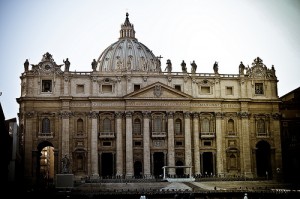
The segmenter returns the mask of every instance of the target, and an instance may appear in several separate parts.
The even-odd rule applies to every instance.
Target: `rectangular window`
[[[209,86],[201,86],[201,94],[210,94],[211,93],[210,88]]]
[[[103,143],[102,141],[102,146],[111,146],[113,144],[111,142],[105,141]]]
[[[111,93],[112,91],[112,85],[102,85],[102,92],[107,93]]]
[[[76,89],[76,93],[84,93],[84,85],[77,85]]]
[[[205,146],[211,146],[211,142],[209,141],[204,141],[203,144]]]
[[[255,94],[261,95],[264,94],[263,83],[255,83]]]
[[[174,88],[179,91],[181,91],[181,85],[175,85],[175,87]]]
[[[176,141],[175,144],[177,146],[183,146],[183,142],[181,141]]]
[[[140,89],[140,85],[136,84],[134,84],[134,91],[136,91]]]
[[[134,146],[141,147],[142,146],[142,142],[140,141],[135,141],[134,144]]]
[[[233,95],[233,87],[226,87],[226,95]]]
[[[52,92],[52,80],[42,80],[42,92]]]

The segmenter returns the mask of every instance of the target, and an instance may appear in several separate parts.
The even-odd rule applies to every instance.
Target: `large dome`
[[[161,67],[160,58],[155,56],[149,48],[143,44],[139,42],[135,37],[134,25],[129,22],[128,13],[126,13],[126,18],[124,24],[121,25],[120,36],[119,40],[108,47],[103,52],[100,56],[97,61],[97,69],[101,72],[124,71],[134,71],[157,72],[161,72]]]

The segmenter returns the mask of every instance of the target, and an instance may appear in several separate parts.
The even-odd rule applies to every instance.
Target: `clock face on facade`
[[[52,67],[52,63],[48,62],[44,62],[46,63],[43,63],[41,68],[45,71],[48,72],[50,71]]]

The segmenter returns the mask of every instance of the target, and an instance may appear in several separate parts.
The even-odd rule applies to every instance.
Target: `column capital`
[[[62,111],[59,113],[59,117],[63,119],[69,119],[72,115],[73,117],[73,112],[69,111]]]
[[[272,116],[273,120],[279,120],[281,116],[281,113],[273,113]]]
[[[150,117],[150,113],[152,112],[148,111],[143,111],[142,113],[144,118],[149,118]]]
[[[126,111],[125,113],[126,119],[128,117],[132,117],[133,113],[133,111]]]
[[[92,111],[88,113],[88,117],[93,119],[97,119],[99,115],[98,112],[94,111]]]
[[[25,117],[27,118],[31,118],[34,117],[35,113],[34,111],[29,111],[25,113]]]
[[[193,118],[199,118],[199,113],[197,112],[193,112],[192,114]]]
[[[249,118],[250,117],[250,113],[248,112],[238,112],[238,116],[241,118]]]
[[[224,113],[220,112],[215,112],[215,117],[219,119],[223,119]]]
[[[174,117],[174,112],[173,111],[169,111],[168,113],[167,111],[167,117],[171,119],[172,118]]]
[[[125,112],[117,111],[119,112],[115,112],[115,117],[118,119],[122,118],[122,117],[124,113]]]
[[[184,118],[190,118],[191,114],[188,110],[187,112],[184,112]]]

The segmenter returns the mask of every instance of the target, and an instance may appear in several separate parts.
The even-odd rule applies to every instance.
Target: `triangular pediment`
[[[175,89],[171,87],[160,82],[156,82],[143,88],[128,94],[123,97],[126,99],[137,99],[135,98],[142,99],[184,99],[188,100],[192,98],[191,96]]]

